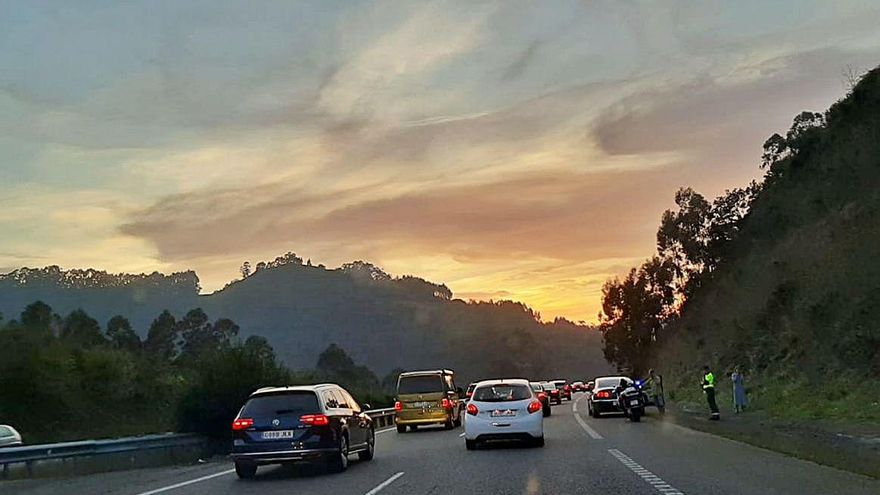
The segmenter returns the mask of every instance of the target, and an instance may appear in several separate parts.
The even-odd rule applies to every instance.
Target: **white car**
[[[0,425],[0,447],[5,447],[18,446],[22,445],[22,438],[20,434],[12,427],[8,425]]]
[[[465,431],[465,442],[468,450],[473,450],[482,442],[501,440],[521,440],[536,446],[544,446],[542,404],[532,390],[528,381],[523,379],[497,379],[484,381],[478,383],[466,408]]]

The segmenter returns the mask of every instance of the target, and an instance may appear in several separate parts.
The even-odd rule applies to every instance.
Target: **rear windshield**
[[[559,382],[555,383],[555,385],[558,389],[562,389],[565,387],[566,383],[564,382]]]
[[[440,375],[417,375],[415,376],[401,376],[399,380],[398,389],[398,394],[417,394],[437,392],[444,392],[445,390],[443,381]]]
[[[12,431],[9,427],[1,425],[0,426],[0,436],[13,436]]]
[[[311,392],[288,392],[286,393],[262,395],[251,398],[246,404],[242,411],[241,415],[247,417],[273,416],[292,415],[300,415],[320,412],[317,398],[315,393]]]
[[[620,382],[621,378],[601,378],[596,380],[595,384],[595,388],[614,388],[618,386]]]
[[[530,386],[533,391],[543,391],[543,387],[541,384],[537,383],[531,383]]]
[[[475,391],[473,400],[480,402],[494,402],[517,401],[527,399],[532,396],[529,388],[523,385],[498,384],[482,386]]]

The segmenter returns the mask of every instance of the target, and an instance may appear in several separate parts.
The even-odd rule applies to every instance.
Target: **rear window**
[[[445,392],[444,383],[440,375],[416,375],[414,376],[401,376],[399,380],[398,389],[398,394],[416,394],[438,392]]]
[[[565,387],[566,383],[567,382],[556,382],[555,385],[557,388],[558,389],[562,389]]]
[[[293,393],[269,394],[256,396],[248,400],[242,411],[241,415],[247,417],[298,415],[321,412],[316,395],[312,392],[295,392]]]
[[[595,384],[595,388],[613,388],[618,386],[620,382],[621,378],[601,378],[596,380]]]
[[[524,400],[531,397],[531,392],[529,388],[523,385],[499,384],[481,386],[475,390],[473,400],[480,402],[500,402]]]
[[[0,425],[0,436],[11,436],[13,435],[12,431],[9,427]]]
[[[537,383],[530,383],[530,386],[533,391],[539,391],[537,392],[543,391],[543,387],[541,384]]]

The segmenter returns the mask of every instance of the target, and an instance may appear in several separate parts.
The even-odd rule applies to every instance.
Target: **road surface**
[[[460,494],[668,494],[703,494],[880,495],[880,481],[803,461],[754,447],[672,425],[650,417],[637,424],[612,416],[595,419],[587,416],[584,395],[576,395],[574,401],[553,407],[553,415],[545,420],[545,448],[496,447],[466,452],[462,430],[423,429],[413,433],[400,434],[388,429],[378,434],[376,459],[368,463],[353,460],[348,471],[337,475],[310,468],[261,467],[256,479],[244,481],[237,479],[229,462],[219,461],[196,466],[159,468],[99,474],[63,480],[26,480],[0,483],[0,491],[5,495],[30,494],[187,495],[300,494],[367,495]]]

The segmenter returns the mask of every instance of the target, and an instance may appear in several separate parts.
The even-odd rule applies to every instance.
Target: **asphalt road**
[[[148,469],[86,476],[65,480],[29,480],[0,483],[0,494],[105,494],[122,495],[267,494],[407,495],[418,494],[662,494],[787,494],[798,495],[823,494],[880,494],[880,481],[856,475],[680,427],[649,417],[634,425],[620,417],[589,418],[581,395],[554,408],[552,417],[545,418],[546,447],[540,448],[505,446],[466,452],[461,430],[423,429],[413,433],[400,434],[388,429],[378,434],[376,459],[368,463],[353,460],[348,471],[335,475],[311,468],[263,467],[254,480],[240,481],[231,470],[231,463],[221,461],[195,466]]]

